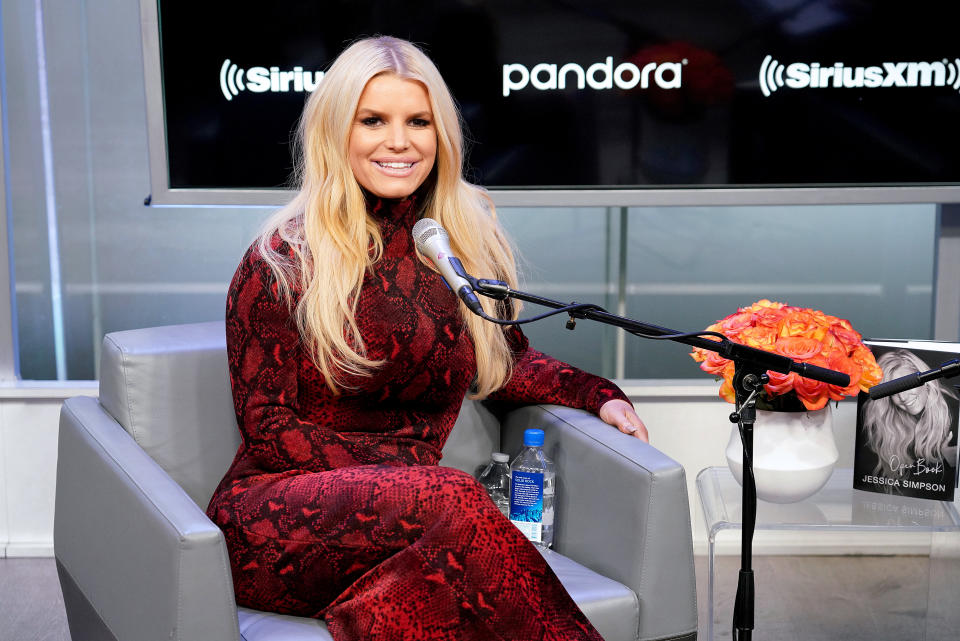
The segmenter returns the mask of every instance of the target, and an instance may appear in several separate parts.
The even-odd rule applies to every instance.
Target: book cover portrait
[[[952,501],[956,485],[957,467],[957,433],[960,408],[957,391],[951,381],[941,379],[927,382],[917,387],[880,399],[871,399],[862,392],[858,400],[857,431],[854,472],[854,488],[862,490],[921,498]],[[956,352],[942,351],[944,345],[912,341],[899,345],[889,343],[879,344],[867,341],[884,373],[883,382],[936,368],[944,361],[957,356]]]

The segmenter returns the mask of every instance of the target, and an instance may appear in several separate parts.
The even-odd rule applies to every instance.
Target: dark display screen
[[[180,2],[158,1],[169,182],[172,189],[289,188],[291,137],[308,91],[321,80],[321,73],[347,44],[363,35],[388,34],[418,42],[438,65],[460,108],[467,127],[469,179],[492,188],[674,188],[829,185],[848,186],[960,184],[960,46],[957,2],[908,2],[753,0],[551,2],[474,0],[412,3],[393,1]]]

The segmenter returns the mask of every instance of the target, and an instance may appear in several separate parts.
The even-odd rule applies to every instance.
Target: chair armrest
[[[502,426],[503,451],[516,452],[521,448],[523,431],[534,426],[545,430],[545,453],[557,464],[557,506],[554,549],[593,570],[634,589],[641,602],[639,640],[695,638],[697,627],[696,592],[690,514],[683,466],[649,445],[618,431],[588,412],[552,405],[539,405],[517,408],[504,415]]]
[[[84,631],[106,628],[115,639],[203,639],[209,641],[236,641],[239,636],[232,580],[223,535],[189,496],[140,448],[132,437],[92,398],[74,398],[66,401],[61,411],[58,454],[54,540],[58,569],[68,575],[69,595],[64,591],[71,628],[73,638],[94,638]]]

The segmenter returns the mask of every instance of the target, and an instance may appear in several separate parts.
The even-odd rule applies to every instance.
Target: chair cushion
[[[638,638],[640,607],[638,596],[630,589],[617,581],[603,576],[556,552],[547,551],[544,556],[570,595],[597,630],[605,641],[634,641]]]
[[[636,641],[639,621],[639,604],[636,594],[621,584],[597,574],[566,557],[553,551],[546,551],[545,557],[577,604],[606,641]],[[240,637],[245,641],[333,641],[325,624],[319,620],[265,612],[240,607],[238,611]],[[505,636],[509,639],[509,631],[505,631]]]
[[[316,619],[265,612],[242,607],[238,607],[238,617],[240,637],[243,641],[332,641],[332,637],[329,633],[324,622]]]

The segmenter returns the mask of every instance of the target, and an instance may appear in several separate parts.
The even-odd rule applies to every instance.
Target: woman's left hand
[[[599,417],[605,422],[615,427],[624,433],[635,437],[645,442],[649,442],[647,430],[643,422],[636,413],[632,404],[619,398],[607,402],[602,405],[599,412]]]

